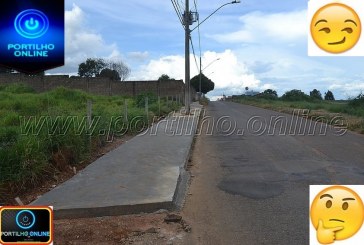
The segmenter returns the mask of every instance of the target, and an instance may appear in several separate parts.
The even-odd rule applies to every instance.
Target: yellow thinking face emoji
[[[320,243],[325,244],[329,244],[337,240],[344,240],[354,235],[362,227],[364,216],[364,207],[361,198],[352,190],[343,186],[332,186],[321,191],[314,199],[311,206],[311,221],[317,232],[317,238]]]
[[[341,53],[346,51],[355,46],[359,39],[361,34],[361,22],[359,17],[353,9],[346,5],[339,3],[331,3],[320,8],[313,16],[310,27],[311,35],[316,45],[325,51],[332,53]]]

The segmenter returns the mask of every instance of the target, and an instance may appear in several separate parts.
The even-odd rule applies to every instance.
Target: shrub
[[[349,106],[356,107],[364,107],[364,94],[362,93],[361,92],[358,96],[349,102]]]
[[[278,98],[277,92],[276,91],[271,89],[268,89],[263,92],[256,95],[255,96],[255,97],[262,98],[270,100],[273,100]]]
[[[300,90],[294,89],[292,90],[287,92],[280,98],[285,101],[309,101],[311,100],[310,96],[307,95],[303,92]]]
[[[136,97],[135,102],[137,107],[141,108],[145,107],[145,100],[148,96],[148,101],[149,105],[157,102],[158,101],[158,97],[153,93],[149,92],[145,93],[142,93],[137,96]]]

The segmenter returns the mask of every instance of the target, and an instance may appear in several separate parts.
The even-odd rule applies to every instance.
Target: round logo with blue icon
[[[17,224],[19,228],[26,229],[30,229],[35,223],[35,216],[33,212],[29,210],[21,210],[16,216],[16,224]]]
[[[38,10],[34,9],[29,9],[21,12],[17,15],[15,20],[14,23],[15,29],[19,35],[23,36],[25,38],[30,39],[34,39],[42,37],[48,30],[49,26],[49,21],[46,15],[42,12]]]

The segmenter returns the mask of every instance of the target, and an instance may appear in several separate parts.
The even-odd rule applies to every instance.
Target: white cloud
[[[307,33],[306,29],[307,23],[307,15],[306,10],[297,11],[280,13],[270,13],[268,14],[260,12],[253,12],[240,17],[239,20],[244,24],[240,30],[234,32],[222,34],[211,35],[209,36],[220,42],[233,42],[231,43],[242,42],[255,43],[289,42],[299,39],[305,39]]]
[[[265,83],[262,87],[263,90],[270,89],[276,90],[277,88],[274,84],[268,83],[266,85]]]
[[[338,91],[340,91],[346,97],[354,97],[358,95],[362,92],[364,91],[364,82],[362,81],[355,81],[357,82],[345,83],[335,83],[330,86],[329,85],[329,90]]]
[[[204,63],[207,65],[212,61],[220,57],[220,60],[208,67],[205,71],[206,75],[210,70],[215,72],[211,75],[211,79],[215,82],[215,89],[233,90],[241,92],[247,87],[254,88],[258,88],[261,82],[257,79],[253,73],[249,71],[245,63],[240,62],[234,52],[230,50],[227,50],[222,53],[210,52],[204,53],[202,61]]]
[[[146,65],[141,66],[139,70],[135,71],[130,78],[130,80],[155,80],[159,78],[162,74],[166,74],[173,78],[178,79],[184,79],[184,57],[176,55],[175,56],[171,55],[173,56],[168,56],[162,57],[157,60],[152,60]]]
[[[92,29],[87,26],[87,16],[80,7],[73,3],[72,9],[65,12],[65,56],[66,58],[64,67],[53,70],[53,72],[60,72],[71,73],[77,71],[78,67],[78,64],[84,61],[88,58],[97,57],[111,58],[116,59],[121,57],[121,55],[116,44],[107,44],[100,33],[95,33]]]
[[[226,50],[220,53],[209,51],[203,53],[202,62],[202,69],[207,68],[204,72],[215,84],[215,90],[209,93],[209,96],[221,95],[223,93],[230,95],[231,94],[241,94],[245,91],[245,87],[258,91],[268,88],[274,88],[274,85],[270,84],[263,84],[248,68],[246,64],[239,61],[235,53],[231,50]],[[132,80],[146,80],[157,79],[161,74],[166,74],[173,78],[184,80],[184,69],[185,65],[183,56],[176,55],[174,56],[167,56],[154,60],[152,60],[146,65],[141,66],[139,70],[133,73]],[[192,54],[191,56],[191,78],[199,73]]]

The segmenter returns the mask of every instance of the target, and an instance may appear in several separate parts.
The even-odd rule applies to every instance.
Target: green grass
[[[97,148],[104,145],[111,136],[121,136],[126,133],[133,134],[142,130],[152,122],[154,117],[165,115],[174,110],[179,109],[180,105],[162,100],[159,105],[154,97],[149,100],[149,115],[145,113],[144,103],[140,102],[142,95],[135,99],[130,97],[114,96],[98,96],[75,90],[60,88],[44,93],[36,93],[30,88],[20,83],[6,86],[0,86],[0,189],[5,189],[9,186],[33,186],[45,179],[50,178],[58,171],[54,156],[62,153],[72,165],[76,165],[80,162],[88,159],[93,151]],[[92,116],[93,124],[91,130],[87,130],[87,100],[92,101]],[[128,106],[128,122],[123,118],[125,101]]]
[[[349,129],[357,132],[364,133],[364,98],[357,97],[359,98],[349,101],[327,101],[323,100],[301,101],[284,101],[280,99],[276,99],[272,100],[261,98],[245,96],[238,96],[233,99],[234,102],[236,102],[279,111],[289,113],[296,109],[308,109],[315,116],[323,116],[331,119],[339,114],[345,118],[347,122]]]

